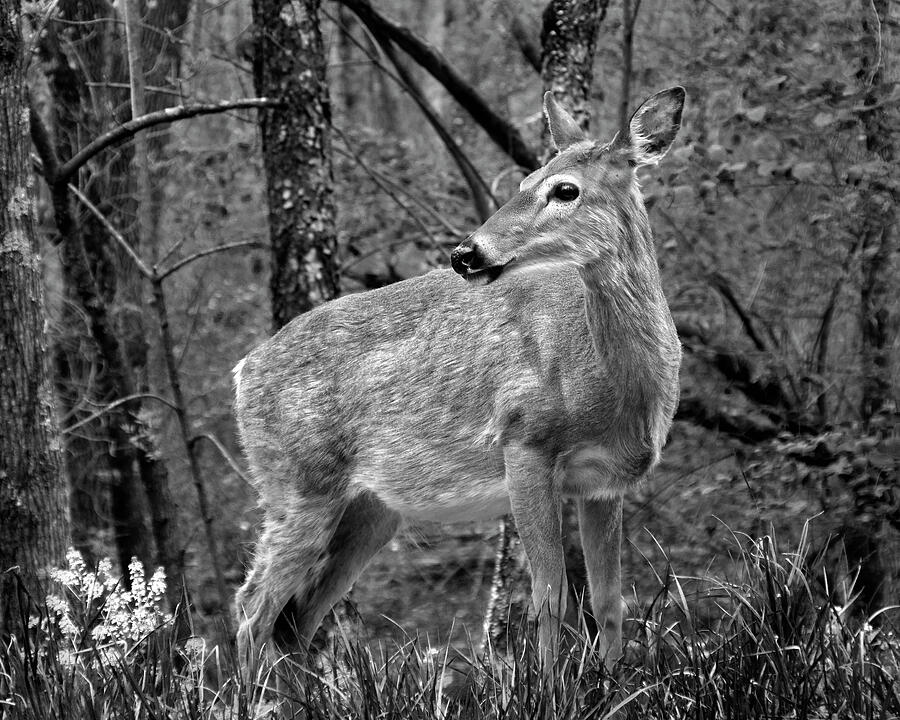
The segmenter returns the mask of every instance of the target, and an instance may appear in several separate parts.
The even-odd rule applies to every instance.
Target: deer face
[[[451,261],[452,268],[468,281],[481,284],[492,282],[504,272],[520,268],[570,263],[582,265],[606,261],[611,271],[636,260],[640,265],[652,248],[645,239],[646,215],[634,172],[638,166],[657,163],[668,149],[679,127],[684,96],[682,88],[674,88],[654,95],[632,117],[627,135],[608,144],[601,144],[588,140],[570,115],[547,93],[544,107],[553,140],[560,151],[549,163],[523,180],[519,192],[485,223],[452,252]]]

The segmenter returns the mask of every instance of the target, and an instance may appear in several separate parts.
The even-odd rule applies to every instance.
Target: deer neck
[[[636,229],[625,233],[617,255],[597,257],[578,267],[585,289],[585,307],[587,324],[597,356],[620,410],[635,417],[653,415],[658,398],[668,392],[667,384],[677,339],[662,289],[649,229],[645,224],[630,224]]]

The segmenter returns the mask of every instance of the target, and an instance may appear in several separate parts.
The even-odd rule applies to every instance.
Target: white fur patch
[[[232,371],[233,379],[235,390],[235,395],[238,396],[240,395],[240,388],[241,376],[243,369],[245,363],[247,358],[245,357],[234,367]]]

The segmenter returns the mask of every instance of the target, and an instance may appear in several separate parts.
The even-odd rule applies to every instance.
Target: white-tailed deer
[[[594,613],[611,659],[621,653],[621,603],[620,552],[622,496],[657,464],[677,402],[681,348],[661,286],[647,215],[636,178],[637,167],[657,163],[668,150],[680,126],[685,91],[677,86],[652,96],[633,114],[627,131],[606,145],[588,139],[548,92],[543,105],[558,155],[521,182],[520,192],[451,253],[452,267],[369,292],[345,296],[302,315],[250,353],[235,369],[236,409],[240,433],[266,518],[251,571],[237,598],[240,656],[272,640],[283,652],[303,649],[328,611],[350,587],[371,557],[394,535],[403,520],[453,522],[492,519],[512,510],[530,565],[541,648],[552,653],[566,598],[561,523],[561,498],[575,497]]]

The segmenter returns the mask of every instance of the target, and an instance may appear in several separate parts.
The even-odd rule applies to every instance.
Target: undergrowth
[[[103,564],[95,573],[86,569],[77,554],[69,555],[69,568],[55,577],[65,586],[66,597],[50,597],[22,636],[9,638],[0,649],[0,718],[207,718],[219,720],[278,717],[327,718],[488,718],[502,720],[542,718],[692,719],[711,718],[900,718],[900,644],[882,613],[860,620],[851,606],[838,606],[820,564],[810,557],[804,541],[795,552],[781,552],[769,537],[738,543],[743,571],[739,581],[680,577],[669,569],[659,577],[659,591],[626,626],[626,652],[610,672],[587,635],[569,630],[567,646],[550,672],[542,672],[531,634],[522,629],[516,651],[509,654],[473,649],[465,654],[415,638],[389,648],[369,646],[340,624],[330,647],[304,668],[286,659],[249,677],[240,670],[232,651],[184,634],[160,607],[163,586],[159,574],[146,581],[141,567],[132,565],[131,590],[125,591]],[[716,613],[697,613],[698,604],[719,608]]]

